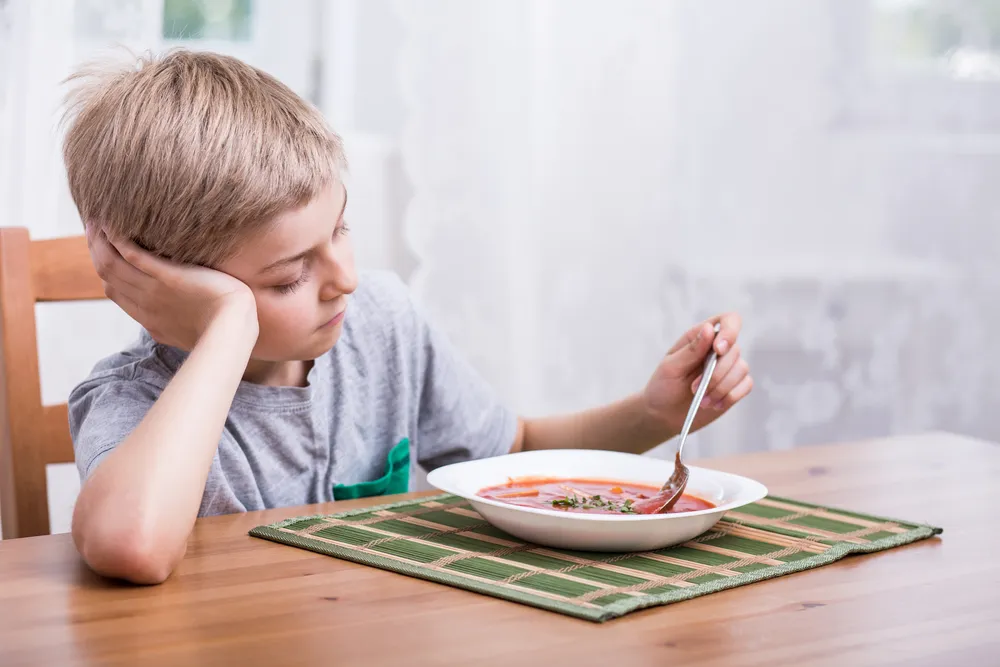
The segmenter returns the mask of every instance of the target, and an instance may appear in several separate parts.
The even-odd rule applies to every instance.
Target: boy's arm
[[[695,390],[700,381],[704,360],[713,345],[720,356],[704,402],[691,429],[696,430],[710,423],[751,392],[753,384],[748,367],[736,342],[741,326],[739,315],[731,314],[715,317],[692,328],[671,349],[657,368],[643,391],[611,404],[568,415],[520,420],[516,438],[510,452],[540,449],[603,449],[637,453],[642,453],[677,435],[680,431]],[[713,326],[721,323],[720,333],[713,338]]]
[[[571,414],[519,420],[518,432],[512,452],[536,449],[602,449],[638,453],[644,452],[675,436],[677,432],[653,419],[646,409],[640,395],[634,395],[617,402]]]
[[[187,540],[200,506],[206,480],[233,397],[244,372],[257,338],[256,310],[252,293],[237,281],[170,266],[124,245],[127,261],[103,237],[91,238],[91,252],[111,297],[147,329],[158,329],[161,337],[192,352],[135,430],[108,454],[83,485],[74,512],[72,532],[77,548],[90,567],[103,575],[143,583],[158,583],[166,579],[185,553]],[[159,289],[158,282],[170,282],[170,289]]]

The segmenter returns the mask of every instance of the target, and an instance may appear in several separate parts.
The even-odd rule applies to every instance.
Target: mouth
[[[319,329],[325,329],[334,327],[343,321],[346,309],[341,311],[330,320],[320,326]]]

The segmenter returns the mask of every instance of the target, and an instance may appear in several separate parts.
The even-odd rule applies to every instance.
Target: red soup
[[[481,489],[477,495],[481,497],[520,506],[582,513],[603,514],[649,514],[656,510],[666,498],[660,498],[660,488],[633,483],[598,480],[546,478],[512,479],[505,484]],[[685,494],[678,500],[668,513],[688,512],[713,508],[714,504],[697,497]]]

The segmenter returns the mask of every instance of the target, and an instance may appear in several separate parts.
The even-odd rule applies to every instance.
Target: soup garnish
[[[485,488],[479,491],[478,496],[514,505],[579,513],[618,514],[632,515],[652,513],[662,505],[663,499],[658,488],[641,484],[616,481],[552,478],[528,478],[519,480],[509,479],[506,484]],[[668,513],[678,513],[714,508],[713,504],[700,498],[685,494]]]

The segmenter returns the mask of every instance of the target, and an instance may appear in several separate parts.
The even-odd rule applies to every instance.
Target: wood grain
[[[73,449],[69,431],[66,404],[47,406],[42,405],[35,319],[35,303],[43,301],[62,301],[103,298],[103,286],[92,265],[84,236],[32,241],[24,228],[0,228],[0,507],[4,539],[47,534],[49,530],[49,514],[47,501],[46,464],[73,462]]]
[[[69,431],[68,408],[67,403],[42,407],[42,417],[41,426],[44,430],[43,443],[45,464],[73,463],[75,459],[72,439]]]
[[[138,588],[109,583],[89,573],[79,560],[67,534],[0,542],[0,665],[346,664],[521,665],[688,665],[703,666],[995,664],[1000,648],[1000,533],[996,528],[996,508],[1000,506],[1000,446],[949,435],[937,434],[843,445],[824,446],[701,462],[707,466],[759,478],[774,494],[943,526],[943,537],[868,556],[854,556],[833,565],[634,614],[600,625],[251,538],[248,529],[283,518],[381,503],[385,498],[199,519],[180,569],[162,587]]]
[[[18,228],[0,228],[0,506],[4,538],[49,533],[49,528],[45,471],[44,431],[37,350],[37,344],[30,262],[30,242],[27,230]]]
[[[31,275],[35,300],[39,302],[52,302],[105,299],[103,284],[93,268],[85,236],[75,236],[34,241],[30,247]]]

